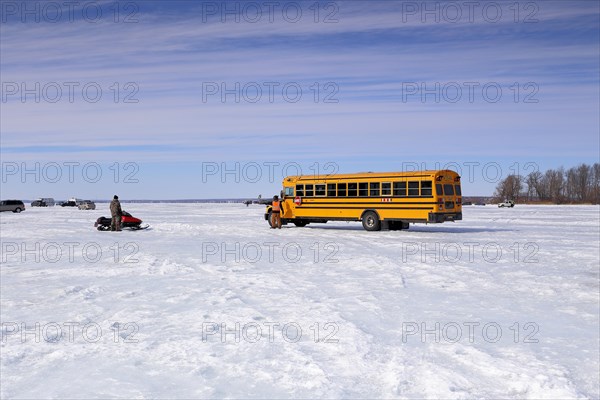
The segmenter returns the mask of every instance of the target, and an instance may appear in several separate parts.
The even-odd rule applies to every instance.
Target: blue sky
[[[298,170],[311,174],[327,165],[339,172],[402,170],[415,167],[459,166],[465,194],[491,195],[497,180],[490,177],[499,165],[502,177],[514,172],[598,162],[600,151],[599,133],[600,21],[599,1],[475,2],[472,10],[462,2],[347,1],[329,2],[279,2],[272,10],[267,2],[170,2],[152,1],[122,2],[107,2],[80,3],[79,8],[54,10],[43,2],[2,2],[0,33],[2,198],[71,197],[102,199],[118,192],[122,198],[170,199],[266,196],[278,192],[282,175]]]

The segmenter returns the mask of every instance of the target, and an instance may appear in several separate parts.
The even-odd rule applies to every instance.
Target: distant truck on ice
[[[498,204],[498,207],[502,208],[506,207],[510,208],[514,207],[515,203],[513,200],[504,200],[504,201]]]
[[[31,204],[32,207],[51,207],[55,206],[55,202],[53,198],[39,198],[34,201]]]

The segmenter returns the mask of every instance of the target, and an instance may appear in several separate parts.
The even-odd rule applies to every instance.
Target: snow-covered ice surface
[[[596,206],[568,206],[464,207],[464,221],[434,225],[412,225],[409,231],[365,232],[359,223],[333,223],[269,230],[260,207],[229,204],[124,204],[124,208],[151,225],[151,229],[135,232],[97,232],[92,223],[107,210],[83,211],[69,208],[27,209],[23,214],[0,214],[2,247],[1,274],[1,398],[218,398],[315,398],[599,398],[599,267],[600,209]]]

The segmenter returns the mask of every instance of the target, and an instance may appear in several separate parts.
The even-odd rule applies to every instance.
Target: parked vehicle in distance
[[[39,198],[34,201],[31,204],[32,207],[51,207],[55,205],[55,202],[53,198]]]
[[[76,207],[77,205],[75,201],[68,201],[61,203],[61,207]]]
[[[77,205],[80,210],[95,210],[96,208],[96,206],[94,202],[89,200],[84,200],[81,204]]]
[[[44,202],[45,203],[47,207],[51,207],[55,206],[55,200],[52,198],[41,198],[40,200]]]
[[[0,202],[0,212],[8,211],[12,211],[14,213],[20,213],[20,212],[25,210],[25,206],[23,202],[19,200],[5,200]]]
[[[505,201],[500,203],[499,202],[498,207],[502,208],[505,207],[511,208],[514,207],[515,203],[513,200],[503,200]]]

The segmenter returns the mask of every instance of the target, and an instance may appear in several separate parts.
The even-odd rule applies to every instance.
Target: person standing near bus
[[[283,212],[283,206],[277,195],[276,194],[273,198],[271,213],[272,217],[271,226],[272,230],[276,228],[281,229],[282,225],[281,219],[281,215]]]
[[[114,195],[113,199],[110,204],[111,218],[112,216],[111,227],[111,231],[121,231],[121,223],[122,211],[120,203],[117,195]]]

